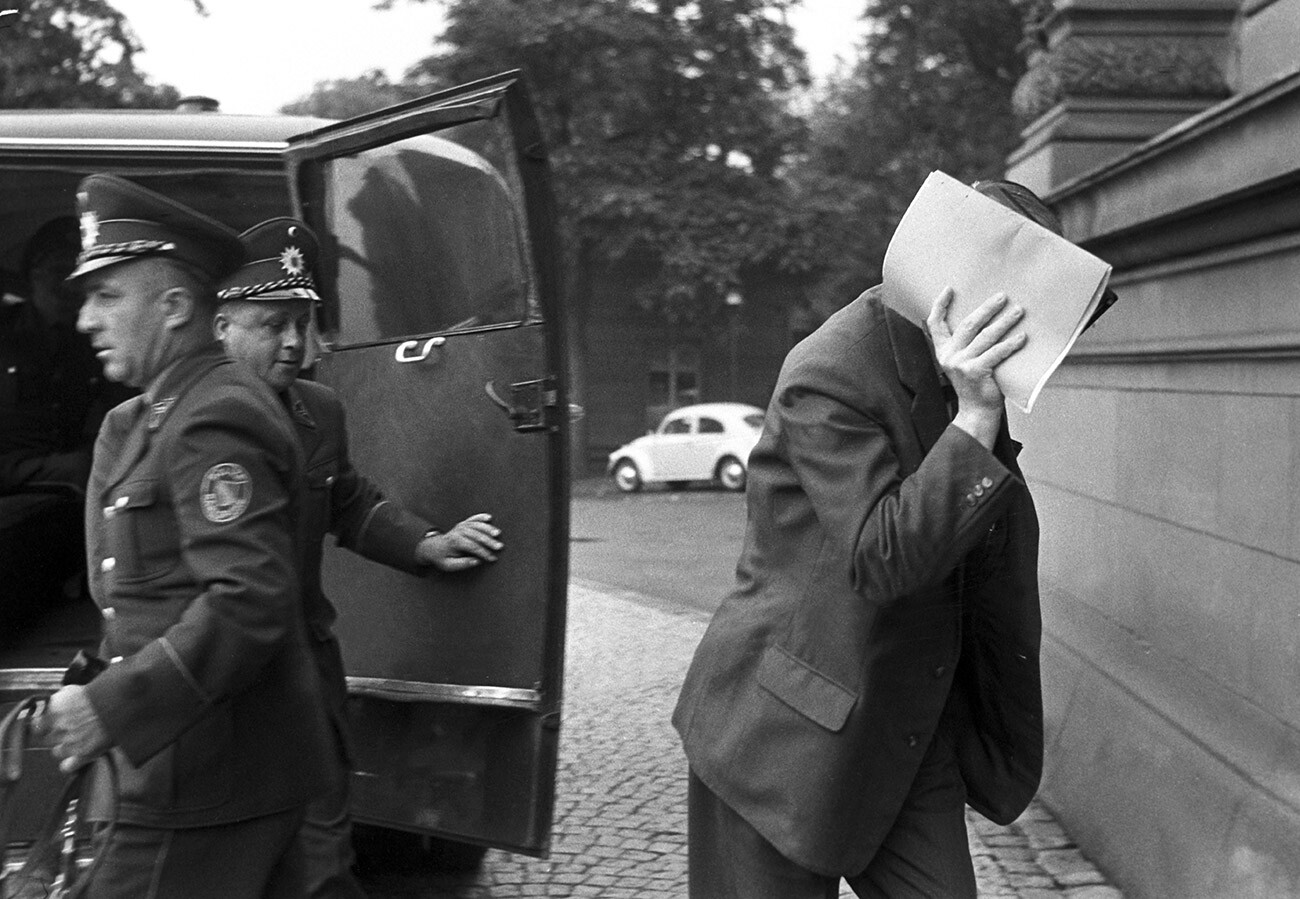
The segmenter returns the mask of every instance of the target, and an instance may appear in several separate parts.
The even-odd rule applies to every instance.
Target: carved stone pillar
[[[1017,86],[1013,102],[1026,125],[1021,146],[1008,158],[1008,176],[1041,193],[1112,159],[1229,95],[1234,76],[1236,47],[1232,32],[1240,0],[1026,0],[1028,71]]]

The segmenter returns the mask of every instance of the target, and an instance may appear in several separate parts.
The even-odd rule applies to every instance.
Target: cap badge
[[[235,520],[247,509],[252,497],[252,480],[247,470],[237,463],[222,463],[209,468],[202,480],[200,490],[201,507],[204,515],[211,522],[221,524]]]
[[[280,265],[289,275],[299,275],[303,273],[305,265],[303,254],[299,248],[291,245],[285,248],[280,255]]]
[[[88,210],[81,213],[80,219],[81,241],[83,250],[89,250],[94,247],[98,239],[99,229],[97,217],[93,210]]]

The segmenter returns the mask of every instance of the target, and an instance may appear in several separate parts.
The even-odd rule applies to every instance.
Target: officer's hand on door
[[[505,545],[497,539],[501,531],[491,523],[491,515],[487,513],[477,513],[459,523],[446,533],[431,532],[416,546],[416,559],[419,564],[432,566],[444,572],[456,572],[476,567],[482,563],[495,561],[498,553]]]

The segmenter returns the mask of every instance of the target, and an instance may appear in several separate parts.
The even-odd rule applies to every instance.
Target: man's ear
[[[215,313],[212,324],[213,335],[216,340],[223,343],[223,345],[232,323],[224,311],[220,310]]]
[[[185,327],[193,320],[199,307],[197,300],[189,289],[180,286],[176,286],[166,290],[161,298],[164,314],[164,326],[169,330],[177,330]]]

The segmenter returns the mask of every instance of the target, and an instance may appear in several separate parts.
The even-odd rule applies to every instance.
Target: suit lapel
[[[142,424],[148,405],[148,397],[142,394],[123,402],[109,412],[101,426],[101,436],[96,445],[96,453],[106,455],[106,474],[92,477],[91,493],[97,504],[102,501],[104,492],[121,481],[143,454],[148,444],[148,431]]]
[[[923,455],[929,451],[949,424],[947,408],[929,344],[923,332],[890,309],[883,307],[895,362],[900,381],[912,394],[910,412],[912,421]]]
[[[111,490],[127,477],[148,450],[154,433],[158,430],[181,396],[204,372],[225,361],[219,345],[214,344],[177,361],[161,374],[148,391],[113,410],[114,417],[120,411],[124,417],[114,423],[114,427],[129,428],[124,441],[112,461],[107,475],[102,484],[102,491]]]
[[[295,385],[290,385],[285,397],[289,413],[294,425],[306,464],[311,468],[322,442],[322,433],[304,398],[303,392]]]

